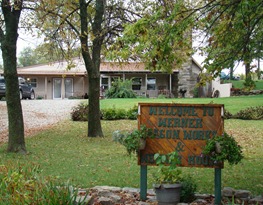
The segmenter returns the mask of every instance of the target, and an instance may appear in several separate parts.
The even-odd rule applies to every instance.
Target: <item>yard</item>
[[[103,138],[86,138],[87,122],[72,122],[70,119],[57,124],[53,127],[26,139],[26,144],[29,154],[22,156],[6,153],[6,144],[0,146],[0,152],[1,157],[0,162],[2,165],[15,166],[34,166],[39,165],[42,170],[42,175],[47,176],[58,176],[60,180],[65,181],[70,180],[71,184],[81,187],[92,187],[98,185],[106,185],[124,187],[139,187],[139,177],[140,169],[137,163],[137,159],[135,155],[131,157],[127,156],[125,148],[123,146],[112,141],[112,132],[116,130],[131,130],[137,128],[137,122],[133,120],[102,121],[102,125],[105,137]],[[249,190],[255,195],[262,194],[263,188],[263,121],[229,120],[225,120],[225,131],[233,135],[243,148],[245,158],[240,165],[230,166],[226,163],[222,173],[222,186]],[[224,104],[226,109],[232,113],[235,113],[241,109],[251,106],[258,106],[263,104],[263,96],[252,96],[211,99],[111,99],[101,100],[101,108],[112,107],[127,109],[134,106],[139,102],[155,102],[198,103],[213,103]],[[207,168],[182,168],[184,173],[191,175],[198,185],[198,192],[203,193],[213,193],[214,187],[214,170]],[[152,188],[153,178],[155,167],[149,167],[148,180],[148,188]]]

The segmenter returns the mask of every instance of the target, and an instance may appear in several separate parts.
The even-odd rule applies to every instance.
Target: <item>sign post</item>
[[[141,200],[146,200],[147,198],[147,166],[141,165],[140,168],[140,196]]]
[[[148,103],[139,103],[138,128],[142,125],[152,129],[154,134],[154,138],[146,138],[146,146],[144,150],[140,150],[138,156],[138,163],[141,167],[141,186],[140,191],[142,200],[146,200],[147,190],[147,165],[155,165],[154,157],[154,153],[167,154],[176,150],[179,155],[181,163],[179,166],[186,167],[215,168],[215,187],[216,203],[221,200],[221,168],[223,168],[223,163],[219,163],[215,164],[210,158],[209,156],[204,156],[202,152],[206,144],[206,141],[216,135],[222,135],[224,128],[223,112],[224,106],[217,104],[180,104]]]

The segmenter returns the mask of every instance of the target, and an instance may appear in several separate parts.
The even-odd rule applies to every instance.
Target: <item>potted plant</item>
[[[214,162],[215,163],[219,163],[224,161],[228,161],[230,165],[237,164],[244,158],[241,147],[232,136],[224,132],[222,136],[215,136],[208,140],[206,145],[203,150],[203,154],[208,155]]]
[[[128,153],[130,155],[133,153],[138,153],[138,151],[144,149],[146,145],[146,140],[147,138],[151,138],[154,136],[153,133],[152,129],[148,128],[144,125],[143,124],[140,128],[140,129],[133,130],[132,132],[128,132],[122,133],[119,131],[115,131],[113,134],[113,140],[118,142],[125,146]]]
[[[154,155],[154,159],[156,162],[157,167],[158,165],[158,171],[155,177],[156,178],[156,182],[154,185],[154,189],[156,193],[156,197],[159,205],[171,204],[176,204],[180,202],[180,196],[182,185],[180,182],[182,179],[182,171],[176,167],[179,163],[180,165],[180,161],[178,153],[175,151],[164,155],[157,153]]]

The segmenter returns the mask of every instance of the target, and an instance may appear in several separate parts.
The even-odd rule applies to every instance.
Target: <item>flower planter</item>
[[[175,205],[180,202],[180,196],[182,185],[182,184],[177,183],[175,184],[156,184],[154,185],[154,189],[156,193],[156,197],[158,202],[158,205]]]

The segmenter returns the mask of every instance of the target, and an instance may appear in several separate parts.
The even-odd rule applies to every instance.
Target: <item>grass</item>
[[[170,98],[164,99],[151,99],[147,98],[125,99],[110,99],[102,100],[101,103],[101,109],[105,108],[114,107],[122,109],[127,109],[139,104],[138,103],[138,102],[147,103],[152,103],[150,102],[159,103],[183,103],[202,104],[213,103],[220,104],[224,104],[226,109],[232,113],[233,114],[234,114],[240,110],[251,106],[258,106],[263,104],[263,95],[256,95],[254,96],[241,96],[237,97],[219,98],[182,98],[168,99]]]
[[[226,84],[227,83],[231,82],[233,84],[234,88],[240,88],[240,89],[244,88],[244,84],[245,80],[237,80],[239,81],[235,80],[225,80]],[[256,86],[255,90],[263,90],[263,80],[254,80]]]
[[[105,137],[103,138],[90,138],[86,137],[87,129],[87,122],[79,122],[65,121],[55,125],[52,129],[46,130],[30,138],[26,138],[26,143],[29,154],[24,156],[6,153],[6,144],[0,146],[0,164],[13,164],[16,166],[33,166],[38,163],[42,170],[43,176],[59,176],[62,181],[66,181],[70,180],[73,185],[81,187],[92,187],[98,185],[105,185],[125,187],[139,187],[139,180],[140,168],[137,164],[137,160],[136,156],[129,157],[126,153],[125,148],[121,145],[113,142],[111,136],[113,131],[126,129],[131,130],[137,128],[137,122],[129,120],[120,120],[118,121],[102,121],[102,125]],[[263,190],[263,136],[262,121],[225,120],[225,129],[228,133],[233,135],[242,146],[244,152],[245,158],[241,164],[233,166],[226,164],[222,172],[222,186],[249,190],[255,195],[261,194]],[[183,103],[205,103],[213,100],[218,103],[225,103],[225,107],[233,112],[247,106],[254,105],[262,105],[262,96],[253,96],[251,97],[243,97],[216,99],[174,99],[173,101],[179,101]],[[207,168],[182,168],[184,173],[192,175],[198,185],[198,192],[203,193],[213,193],[214,187],[214,170]],[[154,100],[150,99],[121,99],[113,100],[101,100],[102,106],[106,107],[114,105],[119,108],[119,105],[126,109],[140,101],[147,102],[170,102],[166,99],[158,99]],[[152,188],[153,179],[152,175],[157,167],[149,167],[148,176],[148,188]]]

